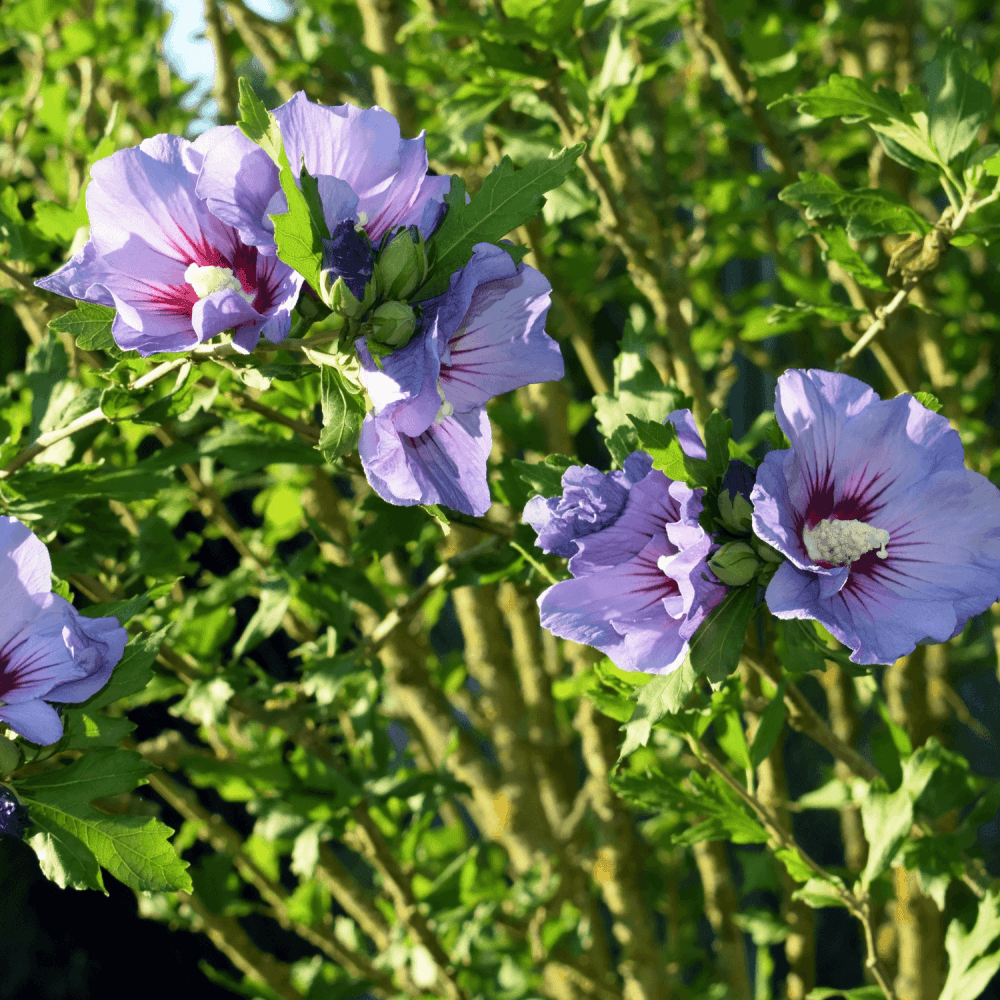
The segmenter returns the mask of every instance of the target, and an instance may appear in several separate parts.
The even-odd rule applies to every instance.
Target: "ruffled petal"
[[[692,491],[684,484],[671,481],[662,472],[652,471],[640,482],[631,487],[624,511],[615,523],[578,541],[578,552],[570,560],[569,569],[576,576],[599,572],[635,557],[654,536],[662,535],[666,540],[665,525],[679,520],[681,516],[681,503]]]
[[[107,684],[114,668],[122,658],[127,642],[127,633],[115,617],[90,618],[81,615],[70,605],[60,599],[64,621],[63,640],[76,662],[85,672],[85,676],[61,682],[50,689],[44,698],[50,701],[77,703],[86,700]]]
[[[222,126],[226,133],[214,139],[212,147],[206,151],[197,181],[196,192],[199,198],[205,199],[209,210],[222,221],[236,229],[243,243],[257,246],[262,254],[273,256],[276,252],[273,233],[273,223],[268,217],[269,202],[280,189],[278,168],[263,150],[244,136],[236,126]],[[288,211],[286,203],[280,211]]]
[[[35,281],[36,286],[57,294],[83,301],[114,307],[114,298],[105,283],[113,274],[100,256],[92,240],[88,240],[84,245],[70,260],[54,273]]]

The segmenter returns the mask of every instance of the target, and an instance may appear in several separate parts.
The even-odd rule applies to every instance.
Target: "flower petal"
[[[692,491],[684,484],[671,481],[661,471],[651,471],[644,479],[631,487],[624,511],[615,523],[602,530],[578,540],[578,552],[570,560],[569,569],[576,576],[603,571],[637,556],[653,537],[662,535],[666,541],[665,525],[679,520],[681,516],[681,504]],[[677,550],[671,547],[669,554]]]
[[[212,214],[195,193],[196,174],[191,171],[184,158],[190,144],[179,136],[158,135],[132,148],[121,150],[94,164],[86,197],[93,244],[109,268],[141,280],[180,284],[187,263],[211,264],[217,261],[205,258],[208,247],[232,259],[236,247],[235,232]]]
[[[244,243],[258,247],[261,253],[272,256],[276,253],[273,232],[273,223],[267,216],[270,200],[280,189],[278,168],[264,150],[245,137],[236,126],[222,126],[209,132],[225,131],[225,135],[217,138],[211,148],[206,151],[196,185],[197,196],[206,200],[209,210],[222,221],[236,229]],[[283,210],[288,211],[286,201]]]
[[[663,535],[655,537],[633,558],[594,574],[563,581],[547,589],[539,599],[542,626],[558,636],[594,646],[606,654],[620,669],[659,673],[674,669],[685,645],[679,634],[679,622],[667,613],[663,603],[677,593],[676,584],[659,569],[657,562],[661,556],[673,554]]]
[[[54,273],[35,281],[35,285],[51,292],[75,299],[114,307],[115,301],[110,291],[105,287],[104,283],[112,273],[100,256],[92,240],[88,240],[84,245],[70,260]]]
[[[63,638],[75,661],[86,671],[86,676],[64,681],[51,688],[45,696],[46,700],[76,703],[86,700],[107,684],[114,668],[122,658],[128,638],[126,631],[115,617],[90,618],[81,615],[68,603],[61,600],[64,619]]]
[[[359,449],[368,480],[379,495],[397,505],[431,504],[440,503],[470,515],[480,516],[488,510],[491,503],[486,475],[486,464],[491,446],[491,430],[485,410],[464,414],[455,414],[438,423],[434,422],[419,436],[411,437],[399,432],[393,425],[391,411],[367,416],[362,427]]]
[[[14,705],[0,705],[0,720],[6,723],[17,733],[33,743],[45,746],[58,742],[63,733],[63,724],[56,710],[42,700],[33,700]]]
[[[51,588],[51,565],[47,549],[26,526],[13,517],[1,517],[0,522],[0,605],[4,610],[0,623],[0,648],[37,618],[45,604]]]
[[[491,244],[477,244],[458,282],[453,284],[435,318],[440,335],[448,340],[442,359],[441,381],[447,400],[459,411],[468,411],[499,395],[528,384],[562,378],[564,367],[559,345],[543,331],[550,300],[551,286],[543,275],[526,265],[515,265],[507,252]],[[457,308],[468,299],[468,306],[460,315]]]

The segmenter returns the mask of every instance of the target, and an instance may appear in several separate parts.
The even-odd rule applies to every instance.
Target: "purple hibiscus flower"
[[[540,273],[525,264],[515,265],[508,252],[493,244],[479,243],[466,267],[452,275],[449,291],[423,304],[423,329],[408,344],[384,358],[378,367],[362,337],[356,343],[362,365],[361,379],[376,409],[365,418],[358,447],[368,480],[379,495],[397,505],[441,503],[470,515],[483,515],[491,506],[485,466],[491,447],[491,431],[484,404],[493,397],[531,383],[559,379],[564,371],[559,347],[543,330],[552,287]]]
[[[255,348],[261,334],[276,344],[288,335],[291,314],[303,281],[290,267],[241,240],[236,229],[217,218],[194,190],[205,150],[215,139],[207,133],[194,143],[173,135],[159,135],[93,164],[86,197],[92,238],[64,267],[35,283],[42,288],[75,299],[114,307],[117,311],[111,332],[120,348],[148,354],[185,351],[225,331],[233,330],[233,346],[246,353]]]
[[[302,91],[273,112],[278,122],[289,163],[297,178],[304,160],[307,171],[316,179],[331,236],[337,222],[347,217],[339,208],[331,213],[330,203],[340,204],[348,193],[357,200],[349,215],[351,223],[359,222],[375,246],[388,231],[402,225],[416,224],[424,237],[430,236],[445,210],[444,195],[451,186],[450,176],[430,176],[423,132],[415,139],[401,139],[398,121],[389,113],[378,107],[363,110],[351,105],[327,106],[310,102]],[[264,151],[245,137],[235,125],[212,129],[196,190],[217,217],[237,228],[244,242],[258,247],[263,254],[275,255],[274,228],[269,215],[287,212],[287,201],[278,181],[278,168]]]
[[[0,517],[0,720],[17,733],[36,744],[49,745],[59,740],[64,729],[58,713],[48,702],[83,702],[106,684],[124,651],[127,635],[116,618],[84,618],[61,596],[51,593],[51,565],[47,549],[21,522],[11,517]]]
[[[712,537],[698,524],[704,491],[668,479],[662,472],[651,470],[651,458],[639,451],[627,459],[624,478],[573,475],[568,488],[553,508],[534,505],[546,538],[539,545],[576,546],[568,567],[574,578],[555,584],[540,595],[541,625],[558,636],[597,647],[621,669],[668,674],[683,662],[696,629],[725,596],[727,588],[717,581],[706,563],[715,547]],[[668,418],[677,428],[682,447],[690,457],[705,459],[705,451],[689,411],[675,411]],[[625,490],[625,500],[617,513],[608,515],[620,496],[618,490]]]
[[[752,497],[755,534],[786,556],[766,590],[767,605],[778,618],[815,618],[852,651],[852,662],[890,664],[923,642],[943,642],[958,634],[970,617],[987,609],[1000,595],[1000,493],[985,477],[965,469],[961,441],[945,419],[906,395],[883,401],[864,383],[845,375],[812,370],[788,370],[778,381],[775,412],[792,448],[769,452],[760,467]]]

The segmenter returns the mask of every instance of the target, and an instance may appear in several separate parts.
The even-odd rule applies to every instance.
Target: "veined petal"
[[[539,598],[542,626],[558,636],[594,646],[610,657],[620,669],[664,672],[672,669],[685,643],[678,633],[679,623],[667,613],[664,603],[676,594],[678,586],[657,567],[658,558],[673,553],[664,536],[651,539],[641,552],[631,559],[597,573],[563,581],[547,589]]]
[[[185,162],[188,141],[176,136],[158,135],[133,148],[121,150],[92,166],[92,181],[86,193],[92,240],[108,267],[137,279],[181,283],[184,269],[189,263],[209,264],[215,261],[206,258],[206,247],[231,258],[237,247],[233,230],[211,214],[195,193],[196,177]]]
[[[418,437],[408,437],[393,426],[391,412],[365,417],[359,444],[359,450],[368,480],[379,495],[397,505],[431,504],[439,503],[473,516],[480,516],[488,510],[491,503],[486,475],[486,464],[491,446],[491,430],[485,410],[464,414],[455,414],[431,425]]]
[[[23,523],[12,517],[0,517],[0,607],[4,608],[0,620],[0,649],[38,616],[45,605],[51,587],[51,564],[46,548]]]
[[[209,210],[222,221],[236,229],[244,243],[257,246],[262,254],[273,256],[276,252],[272,222],[268,216],[269,202],[280,189],[278,168],[263,150],[244,136],[236,126],[223,126],[210,132],[225,130],[225,134],[215,137],[211,148],[206,150],[196,186],[197,196],[206,200]],[[287,211],[287,201],[282,210]]]
[[[78,668],[85,672],[84,676],[64,680],[52,687],[44,697],[50,701],[75,703],[84,701],[106,685],[114,668],[123,656],[128,635],[116,617],[91,618],[80,615],[72,606],[57,595],[52,595],[57,599],[63,618],[62,639]]]
[[[477,244],[474,255],[464,269],[478,281],[469,298],[468,308],[453,329],[439,327],[441,335],[447,337],[447,348],[442,357],[441,381],[446,398],[460,412],[485,404],[489,399],[528,384],[561,378],[564,368],[559,346],[544,331],[545,318],[549,307],[551,286],[541,274],[526,265],[515,265],[506,252],[490,244]],[[438,323],[455,315],[450,310],[440,309],[435,317]],[[464,302],[465,286],[460,294]]]
[[[662,535],[666,543],[665,525],[681,519],[681,504],[692,491],[684,484],[669,480],[661,471],[651,471],[643,480],[632,486],[623,512],[614,524],[578,540],[578,552],[570,560],[569,569],[576,576],[600,572],[637,556],[652,538]],[[677,550],[672,546],[668,555]]]

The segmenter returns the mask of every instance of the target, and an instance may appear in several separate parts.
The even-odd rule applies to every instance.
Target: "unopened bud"
[[[428,262],[423,237],[415,225],[399,231],[388,243],[378,256],[376,267],[386,299],[405,299],[417,289],[425,280],[428,269]]]
[[[759,570],[761,564],[750,545],[744,542],[727,542],[709,559],[709,567],[721,582],[731,586],[741,586],[750,582]]]
[[[728,491],[723,488],[718,497],[720,518],[725,527],[736,534],[747,534],[751,529],[751,516],[754,508],[742,494],[738,493],[731,497]]]
[[[369,281],[365,287],[363,299],[359,300],[353,293],[342,276],[338,276],[334,281],[332,271],[322,271],[320,275],[320,295],[326,305],[333,311],[352,319],[357,319],[367,312],[376,298],[377,284],[375,280]]]
[[[753,539],[753,545],[754,549],[760,558],[766,562],[778,564],[786,560],[784,555],[756,536]]]
[[[409,341],[416,329],[417,319],[414,309],[403,302],[391,301],[381,305],[373,312],[369,322],[371,329],[368,340],[394,349],[404,346]]]

